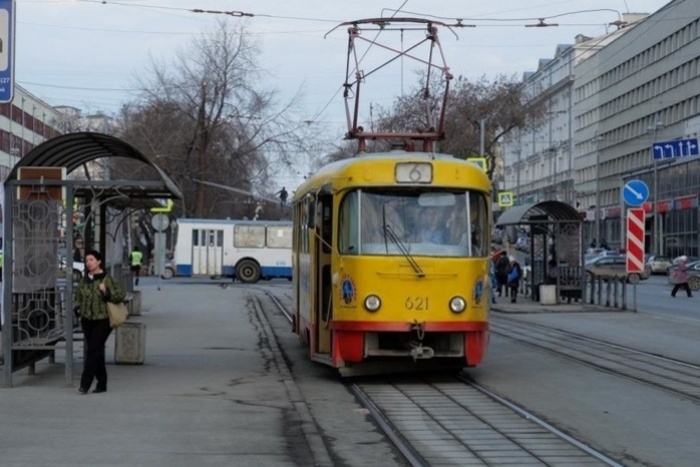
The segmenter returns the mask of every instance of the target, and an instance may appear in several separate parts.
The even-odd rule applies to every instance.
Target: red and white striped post
[[[627,211],[627,228],[626,269],[627,273],[643,273],[645,268],[644,260],[645,252],[644,244],[645,230],[645,213],[644,208],[629,208]]]

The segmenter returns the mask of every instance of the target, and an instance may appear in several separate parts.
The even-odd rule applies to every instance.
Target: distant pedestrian
[[[285,187],[282,187],[282,189],[276,193],[279,196],[280,200],[280,205],[283,206],[285,205],[288,198],[288,192],[287,192]]]
[[[143,255],[140,251],[139,247],[135,246],[133,250],[130,254],[130,268],[134,276],[135,280],[135,285],[139,285],[139,281],[140,273],[142,267]]]
[[[522,268],[513,255],[508,257],[509,263],[507,267],[507,278],[508,288],[510,291],[511,303],[516,303],[518,289],[523,273]]]
[[[605,239],[602,239],[600,243],[600,247],[605,250],[609,250],[610,249],[608,245],[608,244]]]
[[[496,276],[496,263],[492,258],[489,262],[490,294],[491,303],[494,304],[496,303],[496,290],[498,287],[498,280]]]
[[[502,251],[496,263],[496,276],[498,283],[498,297],[502,296],[503,289],[505,288],[505,296],[509,296],[508,295],[507,269],[509,264],[508,256],[506,251]]]
[[[679,259],[677,264],[676,269],[673,273],[673,277],[676,282],[670,296],[675,297],[679,289],[684,288],[686,291],[688,297],[692,297],[692,293],[688,283],[689,277],[687,270],[686,261],[687,258],[684,256]]]

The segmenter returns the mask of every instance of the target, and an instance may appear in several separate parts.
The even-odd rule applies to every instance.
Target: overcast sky
[[[195,36],[213,28],[218,19],[244,23],[256,39],[261,52],[259,65],[266,70],[265,86],[277,88],[282,98],[301,92],[299,119],[323,121],[342,128],[345,124],[342,96],[338,92],[345,79],[347,28],[340,28],[324,39],[325,34],[343,21],[375,17],[433,15],[452,25],[457,17],[478,27],[454,29],[457,37],[447,30],[439,31],[447,63],[455,76],[461,75],[474,79],[484,75],[489,78],[502,74],[521,77],[523,72],[536,70],[539,58],[552,58],[557,44],[572,44],[576,35],[596,36],[615,29],[608,25],[626,12],[655,12],[669,0],[387,0],[380,2],[373,0],[340,1],[336,0],[106,0],[17,0],[15,81],[51,105],[69,105],[83,109],[87,113],[100,112],[115,113],[127,99],[136,84],[134,77],[143,71],[152,55],[160,61],[170,61],[176,50],[185,48]],[[368,97],[372,104],[388,106],[402,92],[416,83],[411,64],[396,62],[390,70],[392,80],[382,76],[380,89]],[[245,12],[254,16],[244,17],[187,11],[195,9]],[[545,18],[546,23],[558,23],[557,27],[524,27],[538,22],[536,18]],[[405,33],[404,46],[414,43],[417,36]],[[374,48],[370,55],[376,60],[386,59]],[[401,47],[399,36],[394,34],[394,45]]]

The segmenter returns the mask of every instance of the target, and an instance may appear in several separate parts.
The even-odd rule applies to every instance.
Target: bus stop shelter
[[[33,368],[34,363],[41,359],[54,356],[57,342],[65,342],[65,377],[67,385],[72,385],[73,351],[73,334],[76,324],[73,313],[73,251],[77,248],[87,251],[93,249],[100,251],[113,275],[119,278],[124,255],[130,214],[138,210],[159,206],[160,200],[182,198],[180,190],[167,174],[131,145],[116,137],[99,133],[81,132],[58,136],[35,147],[16,164],[5,181],[0,195],[3,221],[2,318],[2,345],[0,349],[3,365],[4,387],[12,386],[12,373],[24,367]],[[112,163],[117,158],[127,159],[130,165],[138,168],[139,179],[116,179],[110,176]]]
[[[528,279],[528,295],[535,300],[539,300],[539,285],[557,285],[557,301],[562,298],[569,300],[582,298],[585,287],[584,253],[582,231],[583,220],[578,212],[569,204],[558,201],[543,201],[513,207],[501,214],[496,223],[497,227],[505,228],[507,232],[520,228],[529,232],[529,250],[526,263],[531,269]]]

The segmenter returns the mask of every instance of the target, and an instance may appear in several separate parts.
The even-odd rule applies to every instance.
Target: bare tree
[[[276,161],[291,165],[292,155],[305,146],[306,142],[299,133],[306,125],[291,118],[296,97],[281,106],[276,102],[276,92],[259,87],[261,70],[257,66],[258,49],[243,27],[230,25],[223,20],[214,31],[193,40],[192,44],[177,53],[172,64],[159,64],[154,61],[142,81],[145,92],[124,111],[123,138],[133,144],[168,172],[182,188],[185,199],[178,207],[182,215],[197,217],[218,217],[235,216],[244,210],[245,195],[223,191],[200,182],[213,182],[253,192],[264,190],[270,179],[269,156],[274,155]]]
[[[534,104],[526,100],[521,83],[504,76],[500,76],[491,82],[485,78],[472,82],[462,77],[458,78],[450,92],[446,114],[445,140],[440,143],[441,152],[448,153],[460,158],[479,156],[481,139],[481,121],[485,120],[484,145],[484,155],[489,163],[489,176],[493,179],[493,173],[497,165],[498,153],[497,148],[504,135],[516,128],[527,128],[540,123],[547,109],[541,104]],[[382,128],[386,130],[409,130],[424,127],[425,103],[419,97],[420,90],[396,100],[392,109],[382,111],[380,121]],[[440,96],[439,87],[443,85],[437,80],[430,84],[434,89],[431,95]],[[440,102],[436,98],[429,104],[433,113],[439,109]]]

